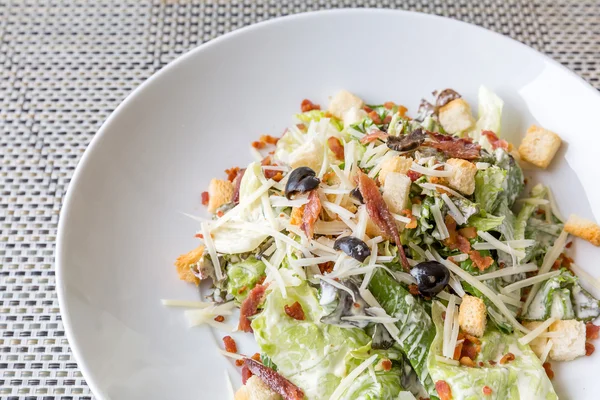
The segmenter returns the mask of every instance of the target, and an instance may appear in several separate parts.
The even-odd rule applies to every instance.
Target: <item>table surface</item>
[[[84,150],[102,123],[128,93],[170,61],[195,46],[234,29],[269,18],[316,9],[347,7],[372,7],[395,8],[437,14],[476,24],[512,37],[555,58],[600,89],[600,1],[459,0],[450,2],[420,0],[254,1],[164,1],[116,0],[64,1],[0,0],[0,399],[93,399],[72,355],[61,321],[55,288],[54,252],[59,212],[70,178]]]

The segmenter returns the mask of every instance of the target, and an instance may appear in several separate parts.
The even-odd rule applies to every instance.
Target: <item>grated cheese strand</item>
[[[430,168],[425,167],[417,163],[413,162],[410,168],[410,170],[420,173],[424,175],[432,176],[437,177],[451,177],[455,172],[448,170],[438,170],[434,168],[438,167],[442,167],[446,164],[438,164]]]
[[[522,273],[529,272],[537,271],[538,269],[537,265],[533,263],[524,264],[519,266],[513,267],[505,268],[491,272],[475,276],[477,279],[482,281],[485,280],[493,279],[501,277],[509,276]]]
[[[560,274],[560,271],[553,271],[543,274],[539,274],[535,276],[513,283],[501,289],[502,293],[506,293],[510,292],[541,282],[545,281],[551,278]]]
[[[452,355],[449,348],[450,342],[450,338],[452,333],[454,318],[455,304],[454,296],[449,299],[447,308],[446,309],[446,315],[444,320],[443,331],[443,335],[442,352],[443,356],[449,358],[453,358],[454,350],[452,348]]]
[[[212,261],[215,272],[215,276],[217,281],[221,281],[223,278],[223,274],[221,268],[220,261],[217,254],[216,248],[213,241],[207,222],[201,222],[201,230],[203,235],[203,239]]]
[[[546,362],[548,356],[550,351],[551,351],[554,342],[552,340],[548,340],[540,356],[540,360],[542,364]]]
[[[363,362],[353,370],[345,377],[342,380],[336,389],[331,395],[330,400],[336,400],[340,399],[342,395],[352,384],[358,376],[370,366],[374,363],[378,356],[377,354],[373,355]]]
[[[441,196],[442,200],[445,202],[449,209],[450,213],[450,214],[455,220],[458,225],[462,225],[466,223],[466,220],[464,216],[458,208],[445,192]]]
[[[440,235],[440,239],[445,239],[449,237],[449,233],[442,216],[440,209],[438,205],[431,205],[430,209],[433,215],[438,231]]]
[[[487,232],[479,231],[478,230],[477,235],[491,245],[495,247],[495,249],[499,250],[516,257],[520,259],[524,258],[527,254],[523,251],[513,249],[508,245],[500,241]]]
[[[519,339],[518,340],[521,345],[526,345],[532,341],[549,328],[557,319],[553,317],[551,317],[527,334]]]

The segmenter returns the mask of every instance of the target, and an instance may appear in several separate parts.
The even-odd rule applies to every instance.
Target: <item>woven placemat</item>
[[[121,0],[71,1],[0,1],[0,399],[93,399],[73,357],[62,326],[55,292],[54,251],[59,210],[70,178],[81,155],[103,121],[127,94],[164,65],[191,48],[234,29],[269,18],[316,9],[346,7],[374,7],[397,8],[448,16],[476,24],[510,36],[551,56],[578,73],[596,87],[600,87],[600,1],[459,0],[450,3],[437,0],[303,1],[298,0],[191,2]]]

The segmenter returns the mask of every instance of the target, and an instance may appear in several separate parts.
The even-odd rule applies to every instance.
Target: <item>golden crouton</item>
[[[201,280],[192,273],[192,267],[199,262],[202,257],[204,253],[204,247],[205,246],[201,245],[196,248],[185,254],[180,255],[176,260],[175,263],[179,277],[181,280],[198,285]]]
[[[453,175],[448,178],[449,186],[467,195],[473,194],[475,187],[475,176],[477,172],[477,168],[475,164],[466,160],[461,159],[451,158],[446,161],[446,164],[452,168]]]
[[[408,202],[411,185],[412,182],[407,175],[395,172],[390,172],[383,187],[383,198],[391,212],[398,214],[404,209],[405,209]]]
[[[385,179],[388,173],[393,172],[404,174],[408,172],[413,163],[413,159],[409,157],[399,156],[395,156],[397,157],[390,158],[384,161],[381,165],[381,169],[378,175],[378,179],[382,186],[385,182]]]
[[[538,336],[529,343],[530,346],[533,351],[539,358],[542,354],[547,343],[548,339],[543,337]],[[540,321],[526,321],[522,323],[524,327],[532,331],[544,322]]]
[[[394,239],[392,238],[384,232],[369,218],[367,221],[366,229],[366,233],[368,236],[372,238],[380,236],[386,240],[390,240]]]
[[[300,207],[293,207],[290,216],[290,223],[291,225],[300,226],[301,224],[305,206],[303,205]]]
[[[364,106],[364,102],[357,96],[345,90],[341,90],[332,98],[329,104],[328,111],[332,114],[338,118],[343,118],[344,114],[352,109],[360,109]]]
[[[576,236],[584,239],[596,246],[600,246],[600,226],[592,221],[582,218],[573,214],[569,216],[569,217],[564,227],[565,231]]]
[[[243,386],[235,393],[234,400],[281,400],[281,396],[268,387],[259,377],[254,375],[247,379],[245,386]]]
[[[560,320],[553,323],[549,328],[549,332],[557,332],[561,334],[559,337],[553,337],[550,339],[553,343],[549,355],[551,360],[558,361],[569,361],[586,354],[585,344],[586,342],[586,327],[584,322],[576,320]]]
[[[465,332],[476,337],[480,337],[484,334],[486,325],[487,309],[482,299],[473,296],[465,295],[462,299],[459,309],[459,327]]]
[[[231,181],[226,180],[212,179],[210,182],[208,190],[209,195],[208,210],[209,212],[214,214],[219,207],[232,201],[233,197],[234,190],[234,186]]]
[[[438,117],[442,126],[447,133],[453,134],[465,131],[471,128],[476,123],[472,115],[470,106],[462,97],[451,101],[439,109]]]
[[[555,133],[535,125],[532,125],[527,131],[526,136],[524,137],[518,150],[520,157],[524,160],[541,168],[547,168],[561,145],[561,138]]]

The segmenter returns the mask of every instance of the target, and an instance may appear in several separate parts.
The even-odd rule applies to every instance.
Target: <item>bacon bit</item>
[[[204,237],[202,233],[198,233],[193,236],[197,238],[203,239]]]
[[[250,292],[246,298],[242,303],[240,309],[240,318],[238,326],[238,329],[245,332],[252,332],[250,317],[256,314],[258,310],[259,306],[262,302],[264,297],[267,286],[261,284],[257,284]]]
[[[502,365],[506,364],[509,362],[514,360],[515,359],[515,355],[514,354],[509,352],[502,357],[499,362]]]
[[[240,169],[233,183],[234,187],[233,202],[236,204],[240,203],[239,202],[239,195],[241,183],[243,177],[245,173],[246,169]]]
[[[321,275],[324,275],[333,271],[333,268],[335,264],[333,261],[329,261],[324,263],[318,264],[318,265]]]
[[[391,214],[375,182],[365,174],[359,170],[357,176],[357,181],[359,190],[365,202],[368,214],[371,220],[385,233],[394,239],[401,257],[402,265],[406,272],[410,271],[410,267],[401,242],[397,225],[395,220]]]
[[[328,138],[328,144],[329,148],[334,154],[337,160],[344,160],[344,147],[339,139],[333,136],[332,136]]]
[[[383,359],[381,362],[381,365],[384,371],[390,371],[392,367],[392,363],[391,360],[387,359]]]
[[[409,292],[413,295],[419,295],[419,293],[420,293],[417,285],[415,284],[411,284],[407,287],[409,288]]]
[[[222,338],[225,348],[225,350],[230,353],[237,353],[237,347],[236,343],[232,337],[230,336],[226,336]]]
[[[305,319],[305,314],[301,305],[298,301],[297,301],[290,306],[286,305],[285,304],[284,309],[285,313],[290,317],[294,319],[299,320],[301,321]]]
[[[481,361],[477,364],[481,367],[484,367],[485,363],[484,365],[484,362]]]
[[[328,182],[336,176],[335,172],[331,171],[326,173],[323,175],[322,181]]]
[[[476,227],[466,227],[458,230],[459,235],[460,235],[468,239],[473,239],[477,237],[477,231]]]
[[[243,359],[236,359],[235,361],[235,365],[239,367],[243,366],[244,362]]]
[[[409,170],[407,173],[407,175],[413,182],[417,180],[424,175],[420,173],[412,170]]]
[[[481,350],[481,344],[476,342],[473,342],[466,337],[465,337],[463,344],[461,353],[460,358],[467,357],[471,359],[471,360],[475,360]]]
[[[240,170],[240,168],[238,167],[233,167],[229,169],[224,170],[227,175],[227,179],[231,182],[233,182],[237,176],[237,175]]]
[[[282,396],[284,400],[304,400],[304,392],[299,388],[272,369],[265,366],[254,360],[246,358],[244,361],[244,365],[254,374],[258,376],[268,387]]]
[[[384,119],[383,122],[385,124],[389,124],[391,122],[392,118],[392,116],[388,114]]]
[[[463,345],[463,342],[461,342],[456,345],[453,355],[453,359],[455,360],[459,360],[461,357]],[[459,341],[460,339],[460,333],[459,335]]]
[[[258,285],[262,285],[264,282],[266,278],[266,275],[261,275],[258,280],[257,283]]]
[[[370,106],[365,105],[364,104],[363,109],[364,111],[368,113],[372,112],[374,110],[369,107]]]
[[[410,220],[412,221],[405,225],[405,228],[410,229],[416,228],[417,226],[417,221],[416,217],[412,214],[412,210],[408,209],[404,209],[400,211],[400,214],[406,217],[412,219]]]
[[[377,130],[364,136],[360,139],[360,143],[362,144],[366,144],[379,140],[383,141],[387,139],[389,135],[387,133],[380,130]]]
[[[307,128],[305,124],[301,123],[297,124],[296,125],[296,126],[300,131],[305,132],[307,131]]]
[[[449,385],[446,381],[440,380],[435,383],[435,388],[440,398],[440,400],[452,400],[452,394],[451,389]]]
[[[543,367],[549,379],[552,380],[554,377],[554,372],[553,372],[551,364],[549,362],[545,362],[543,365]]]
[[[497,362],[493,360],[489,360],[488,363],[493,366],[497,364]]]
[[[573,244],[573,243],[574,242],[570,241],[564,246],[568,249],[571,248]]]
[[[238,293],[242,294],[243,293],[248,289],[246,285],[242,286],[238,291]]]
[[[207,206],[209,202],[209,193],[206,191],[205,191],[201,193],[201,202],[203,206]]]
[[[260,353],[255,353],[251,358],[256,361],[261,361],[261,358]]]
[[[302,217],[304,213],[305,205],[303,205],[299,207],[293,207],[290,216],[290,224],[292,225],[299,226],[302,222]]]
[[[585,343],[586,356],[590,356],[594,353],[595,349],[595,346],[592,344],[588,342]]]
[[[459,250],[464,253],[468,254],[471,249],[469,241],[463,236],[458,234],[456,230],[456,223],[452,216],[446,215],[444,222],[446,226],[449,233],[449,237],[444,240],[444,244],[453,250]]]
[[[312,239],[314,232],[314,226],[320,214],[322,207],[318,192],[314,190],[309,193],[308,199],[308,203],[305,205],[302,216],[302,222],[300,228],[306,235],[310,239]]]
[[[485,130],[487,131],[482,131],[482,133],[481,134],[487,137],[493,149],[501,148],[507,151],[509,146],[507,141],[498,138],[498,137],[494,132]]]
[[[411,201],[412,204],[422,204],[422,201],[420,197],[415,196],[415,197],[412,198]]]
[[[466,340],[474,344],[480,345],[481,343],[481,341],[476,337],[466,333],[464,335],[465,340]]]
[[[491,395],[492,393],[492,389],[490,387],[486,386],[485,385],[482,389],[483,394],[487,396]]]
[[[389,110],[393,109],[393,108],[395,105],[395,103],[390,101],[383,103],[384,108],[388,109]]]
[[[219,210],[218,210],[216,215],[220,218],[223,217],[224,213],[223,211]]]
[[[373,123],[377,125],[381,125],[383,122],[380,117],[378,113],[377,115],[377,112],[373,110],[374,111],[369,112],[368,115],[373,121]]]
[[[244,360],[238,360],[236,361],[241,361],[243,366],[242,367],[241,373],[242,377],[242,382],[245,386],[247,380],[253,375],[253,374],[245,363]]]
[[[597,339],[599,337],[600,327],[595,325],[591,322],[587,322],[586,325],[586,338],[589,340]]]
[[[216,316],[214,319],[214,321],[219,322],[224,322],[224,318],[225,320],[224,316],[220,315]]]
[[[462,357],[461,357],[459,361],[460,364],[469,367],[475,367],[475,362],[470,358],[466,356]]]
[[[488,256],[482,256],[480,252],[476,250],[472,250],[468,252],[469,256],[469,257],[473,263],[479,270],[483,272],[484,271],[492,265],[494,261],[492,257]]]
[[[259,141],[255,141],[253,142],[252,143],[252,147],[254,147],[256,149],[262,149],[266,147],[266,143]]]
[[[306,99],[304,99],[301,104],[301,111],[304,112],[308,112],[314,110],[319,110],[321,109],[320,105],[312,103],[310,100]]]
[[[460,158],[468,160],[476,159],[480,157],[480,145],[473,143],[470,138],[458,138],[454,136],[441,134],[427,131],[429,135],[434,141],[427,142],[423,143],[423,146],[429,146],[441,151],[446,155],[450,157]]]
[[[405,106],[401,105],[399,105],[398,108],[398,112],[401,117],[406,118],[407,118],[406,114],[408,110]]]
[[[280,139],[269,135],[261,135],[260,139],[259,140],[265,143],[273,145],[276,145],[279,140]]]

